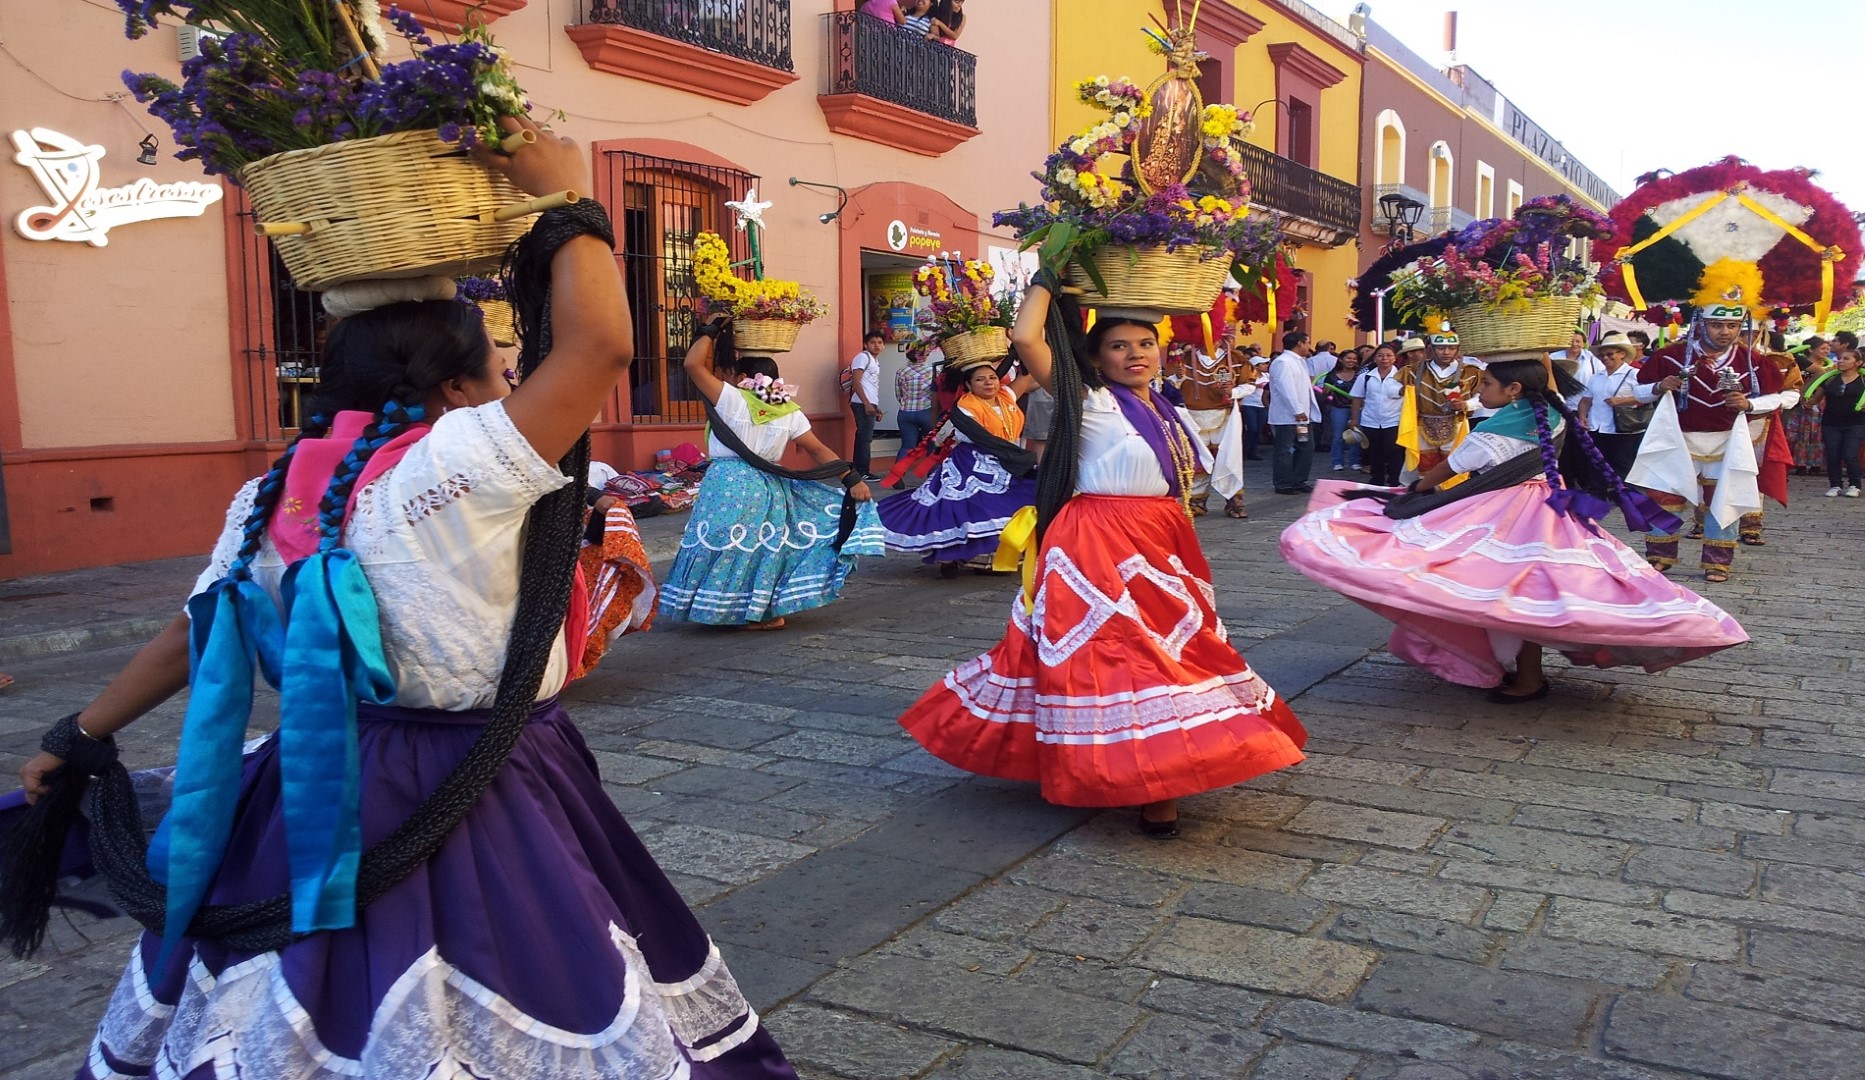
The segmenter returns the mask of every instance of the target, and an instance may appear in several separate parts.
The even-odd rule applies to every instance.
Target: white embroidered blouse
[[[1168,496],[1171,490],[1152,448],[1125,418],[1114,395],[1106,387],[1088,390],[1084,399],[1077,490],[1085,494],[1129,496]]]
[[[754,422],[742,391],[728,385],[715,404],[720,416],[747,447],[763,458],[774,463],[780,461],[789,442],[812,430],[809,421],[801,410],[774,419],[761,425]],[[708,439],[708,454],[713,458],[738,456],[710,433]]]
[[[396,682],[398,706],[454,711],[488,707],[493,703],[515,614],[525,518],[534,502],[570,481],[553,464],[540,457],[508,417],[502,402],[448,412],[387,472],[362,489],[344,531],[345,543],[357,556],[377,597],[388,664]],[[210,563],[194,587],[197,594],[225,575],[235,558],[259,480],[247,483],[233,501]],[[268,536],[253,564],[253,579],[277,601],[286,567]],[[559,634],[539,691],[540,699],[556,694],[567,681],[570,668],[565,642]]]

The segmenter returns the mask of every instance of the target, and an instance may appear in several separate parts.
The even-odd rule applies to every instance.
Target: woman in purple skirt
[[[481,1078],[795,1077],[708,937],[605,794],[592,756],[557,698],[581,649],[574,577],[589,420],[628,368],[633,348],[626,295],[613,258],[610,223],[592,201],[547,212],[508,257],[508,283],[524,331],[523,386],[514,391],[504,378],[474,307],[445,300],[402,300],[371,307],[334,289],[325,306],[344,316],[330,333],[315,416],[292,449],[235,499],[211,563],[188,606],[85,711],[61,721],[20,775],[38,818],[17,835],[35,843],[54,880],[64,832],[52,819],[76,806],[85,775],[90,857],[112,879],[113,895],[147,927],[106,1013],[81,1076]],[[171,802],[146,847],[130,778],[115,761],[113,734],[185,686],[191,687]],[[587,190],[586,158],[573,143],[546,135],[511,156],[486,156],[525,191]],[[241,753],[251,706],[253,662],[280,691],[280,730]],[[15,948],[31,949],[44,931],[10,902],[0,921]],[[398,283],[370,283],[373,302],[395,297]]]
[[[888,549],[923,555],[925,563],[938,565],[943,575],[954,576],[965,563],[987,569],[1004,530],[1017,511],[1034,503],[1036,454],[1020,445],[1025,419],[1016,399],[1036,386],[1034,379],[1026,375],[1010,381],[1003,380],[999,360],[983,358],[961,364],[948,362],[943,373],[949,389],[962,392],[948,416],[957,443],[930,478],[917,489],[881,500],[877,505]]]

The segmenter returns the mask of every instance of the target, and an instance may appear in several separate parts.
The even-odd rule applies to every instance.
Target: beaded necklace
[[[1167,444],[1178,476],[1181,508],[1188,520],[1196,520],[1191,504],[1195,465],[1195,457],[1187,434],[1176,421],[1167,421],[1162,418]]]

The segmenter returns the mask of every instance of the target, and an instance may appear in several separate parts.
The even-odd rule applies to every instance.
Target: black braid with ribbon
[[[532,713],[550,655],[568,609],[583,524],[583,484],[574,481],[539,500],[528,514],[517,607],[491,720],[457,767],[396,830],[364,853],[358,875],[357,905],[359,912],[432,856],[500,771]],[[89,786],[92,856],[124,910],[155,934],[164,930],[167,891],[149,875],[139,807],[127,772],[116,758],[114,740],[91,740],[78,729],[75,714],[55,726],[43,747],[68,762],[62,769],[96,778]],[[63,829],[35,825],[55,819],[35,805],[27,823],[6,836],[0,892],[0,937],[21,957],[40,945],[56,890],[59,855],[87,785],[66,782],[39,801],[56,800],[66,810]],[[614,247],[609,218],[597,203],[588,200],[548,212],[507,252],[503,274],[521,335],[520,371],[533,372],[550,349],[551,262],[558,248],[580,236],[593,235]],[[289,893],[232,905],[202,905],[187,930],[188,936],[247,951],[274,951],[304,936],[292,932]],[[322,505],[319,526],[340,529],[348,494],[369,456],[415,414],[392,400],[344,462]],[[247,524],[241,567],[249,563],[281,489],[290,450],[263,479]],[[590,443],[586,434],[558,465],[568,477],[586,477]]]

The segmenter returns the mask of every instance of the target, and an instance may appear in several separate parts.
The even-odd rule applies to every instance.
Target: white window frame
[[[1385,109],[1378,114],[1375,125],[1376,135],[1374,150],[1374,169],[1375,183],[1388,183],[1405,184],[1405,170],[1406,130],[1400,116],[1393,109]],[[1386,181],[1385,158],[1386,133],[1389,128],[1397,132],[1398,154],[1394,179]]]
[[[1430,205],[1433,209],[1453,206],[1455,187],[1455,160],[1453,152],[1446,141],[1440,140],[1432,145],[1427,156],[1427,164],[1429,185],[1428,190]],[[1440,160],[1444,163],[1445,186],[1447,190],[1439,192],[1438,171],[1437,164]],[[1443,152],[1441,158],[1438,153],[1440,148]]]
[[[1512,217],[1514,213],[1524,202],[1524,190],[1522,185],[1519,181],[1511,179],[1507,181],[1506,210],[1505,217]]]
[[[1484,161],[1478,160],[1475,165],[1476,173],[1475,195],[1473,211],[1477,219],[1486,219],[1494,217],[1494,200],[1496,181],[1495,168]]]

